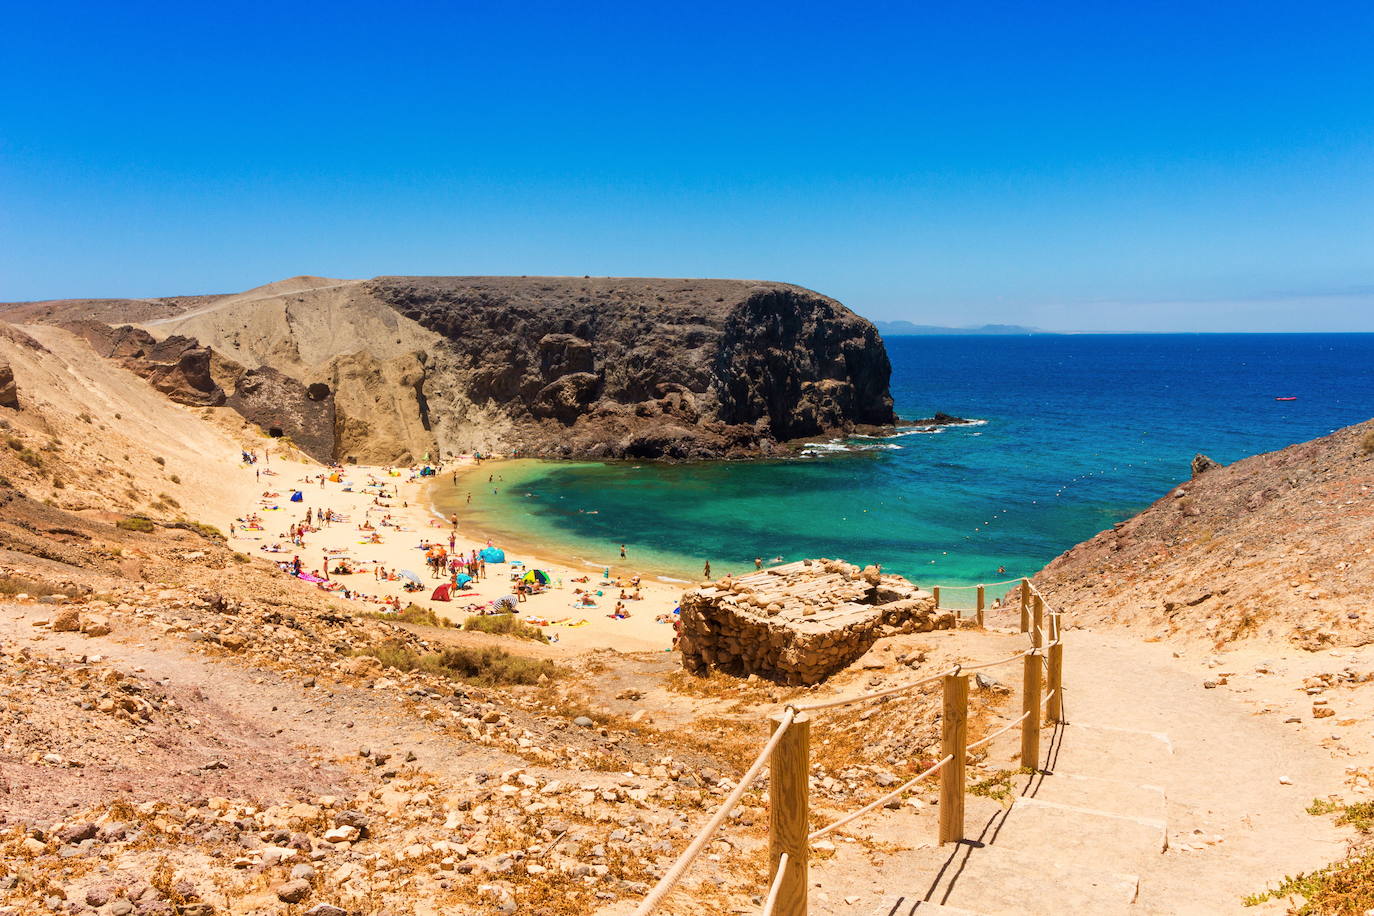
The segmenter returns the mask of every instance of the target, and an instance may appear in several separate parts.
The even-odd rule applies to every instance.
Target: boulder
[[[1203,454],[1199,453],[1192,459],[1191,466],[1191,474],[1194,479],[1208,471],[1224,467],[1221,463],[1217,462]]]

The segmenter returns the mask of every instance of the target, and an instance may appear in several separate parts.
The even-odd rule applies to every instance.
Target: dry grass
[[[500,649],[449,648],[440,652],[421,655],[397,640],[390,640],[356,651],[352,654],[373,656],[384,665],[402,671],[421,671],[454,679],[491,686],[502,685],[530,685],[557,677],[561,670],[551,662],[512,655]]]

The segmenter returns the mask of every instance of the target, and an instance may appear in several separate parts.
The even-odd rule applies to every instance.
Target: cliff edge
[[[1143,628],[1160,637],[1197,636],[1219,645],[1256,636],[1285,638],[1312,649],[1326,645],[1361,645],[1374,641],[1374,617],[1364,600],[1374,568],[1374,420],[1310,441],[1222,466],[1200,455],[1193,463],[1193,475],[1146,510],[1060,555],[1034,578],[1074,623],[1119,622]]]

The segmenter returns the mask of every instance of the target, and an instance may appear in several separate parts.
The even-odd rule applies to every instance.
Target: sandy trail
[[[431,479],[414,477],[406,470],[359,466],[346,468],[339,482],[317,480],[324,469],[279,461],[269,468],[266,461],[240,468],[245,480],[260,486],[257,497],[234,511],[239,520],[255,513],[261,517],[263,530],[244,529],[236,522],[232,546],[258,559],[289,561],[298,554],[306,571],[319,571],[325,557],[349,556],[363,572],[332,577],[352,591],[383,599],[398,597],[403,604],[414,602],[460,624],[472,615],[464,609],[471,604],[483,605],[515,591],[512,577],[531,569],[542,569],[553,579],[550,589],[518,605],[518,616],[566,623],[541,627],[556,647],[570,655],[594,648],[612,648],[624,651],[667,650],[672,644],[673,626],[654,619],[675,609],[682,589],[643,576],[639,600],[624,600],[629,619],[611,619],[621,588],[602,582],[627,581],[638,572],[632,566],[610,567],[611,581],[590,568],[536,555],[507,553],[507,564],[487,564],[487,576],[458,591],[452,603],[432,600],[433,589],[445,580],[433,577],[425,563],[422,543],[437,542],[446,546],[453,528],[429,509],[425,491]],[[305,535],[303,548],[293,547],[287,534],[291,525],[305,520],[307,510],[329,509],[347,518]],[[418,574],[424,586],[420,591],[405,592],[405,580],[377,580],[375,570],[379,565],[390,572],[405,570]],[[455,538],[455,549],[464,554],[487,547],[487,542],[465,535],[461,516]],[[586,609],[574,606],[576,588],[590,589],[598,606]],[[351,609],[379,610],[381,605],[366,599],[345,601]],[[374,480],[396,496],[383,498],[362,489]],[[383,543],[365,543],[371,533],[358,526],[370,522]],[[302,502],[289,501],[294,488],[302,492]],[[281,554],[262,549],[280,543]],[[450,462],[443,473],[452,473],[456,466]],[[301,588],[316,587],[303,581]]]

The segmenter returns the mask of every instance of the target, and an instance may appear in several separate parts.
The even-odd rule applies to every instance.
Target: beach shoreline
[[[517,604],[516,617],[537,624],[556,650],[569,655],[595,649],[623,651],[667,651],[673,639],[672,613],[690,582],[662,582],[628,562],[596,565],[570,562],[534,545],[519,545],[493,536],[494,544],[507,552],[506,563],[487,563],[487,576],[472,583],[452,602],[433,599],[433,590],[447,580],[427,572],[423,543],[446,544],[452,534],[455,552],[463,555],[486,546],[487,539],[463,527],[461,514],[457,530],[433,503],[432,489],[439,479],[417,476],[413,470],[351,465],[337,472],[342,480],[319,484],[318,476],[335,473],[321,466],[279,465],[280,474],[254,488],[278,491],[273,498],[254,492],[254,505],[244,506],[230,543],[258,559],[279,563],[300,555],[304,571],[314,571],[322,557],[348,556],[357,570],[345,579],[330,576],[354,592],[373,597],[347,599],[337,592],[331,593],[351,611],[387,612],[380,599],[398,599],[403,607],[412,602],[459,626],[476,613],[467,606],[488,604],[515,591],[511,561],[523,561],[523,570],[543,569],[551,580],[548,589]],[[305,546],[292,545],[286,532],[290,525],[301,522],[310,508],[339,512],[346,520],[308,531]],[[641,600],[624,600],[629,617],[612,618],[621,590],[615,581],[627,581],[640,574]],[[421,589],[407,593],[402,579],[376,579],[374,570],[382,565],[391,573],[415,572]],[[443,473],[466,472],[478,467],[470,458],[446,464]],[[592,592],[596,607],[575,607],[575,589]],[[366,489],[373,480],[395,491],[395,498],[380,497]],[[243,528],[243,518],[260,515],[262,528]],[[290,490],[304,494],[300,503],[290,501]],[[272,542],[283,546],[279,553],[263,549]],[[610,584],[603,584],[602,570],[610,570]],[[375,532],[381,539],[375,543],[368,539]],[[510,650],[520,652],[514,640]]]
[[[632,556],[623,560],[617,556],[594,559],[580,554],[573,543],[551,539],[535,539],[522,534],[513,528],[487,524],[489,513],[483,513],[483,521],[475,523],[464,518],[463,507],[457,504],[462,482],[484,469],[500,469],[522,459],[492,458],[483,460],[481,464],[469,463],[457,468],[448,468],[425,486],[424,498],[429,509],[435,517],[448,524],[451,516],[456,511],[460,531],[470,538],[479,539],[557,564],[593,570],[627,565],[666,584],[686,589],[698,583],[701,571],[652,560],[637,560],[633,558],[633,544],[628,544]],[[440,496],[445,488],[451,488],[455,505],[445,506]],[[452,480],[456,469],[457,481]]]

